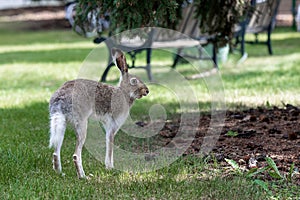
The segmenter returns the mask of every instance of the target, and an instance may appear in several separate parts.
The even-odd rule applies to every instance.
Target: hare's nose
[[[147,96],[149,92],[149,89],[148,88],[144,88],[142,91],[142,95],[145,96]]]

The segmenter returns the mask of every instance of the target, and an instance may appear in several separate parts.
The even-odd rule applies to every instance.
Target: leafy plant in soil
[[[253,179],[252,183],[261,187],[268,195],[273,196],[274,196],[272,189],[276,189],[283,185],[287,185],[288,186],[293,180],[293,176],[296,171],[294,164],[294,162],[291,166],[288,174],[286,175],[281,174],[276,164],[272,158],[268,157],[265,158],[267,164],[265,167],[259,168],[256,167],[252,168],[245,173],[245,169],[241,168],[237,162],[233,160],[229,159],[225,159],[225,160],[232,168],[237,174],[244,175],[248,178],[249,178]]]

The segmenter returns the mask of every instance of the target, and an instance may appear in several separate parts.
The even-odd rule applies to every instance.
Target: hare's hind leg
[[[64,135],[66,127],[66,121],[65,116],[61,113],[53,113],[55,114],[51,114],[50,131],[50,147],[54,147],[55,149],[54,153],[53,154],[53,169],[59,173],[61,173],[62,169],[61,164],[60,154],[62,143],[63,143]]]
[[[82,157],[81,155],[83,146],[85,142],[87,131],[87,120],[83,120],[75,125],[76,133],[76,139],[77,137],[75,152],[73,155],[73,159],[77,172],[78,178],[86,178],[85,173],[83,169],[82,162]]]

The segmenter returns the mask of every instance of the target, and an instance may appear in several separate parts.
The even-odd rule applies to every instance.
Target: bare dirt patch
[[[250,109],[242,111],[229,111],[227,112],[224,126],[218,141],[212,151],[216,159],[225,165],[225,158],[234,160],[242,166],[249,169],[249,160],[253,159],[257,161],[256,166],[258,169],[267,165],[265,158],[270,157],[274,160],[279,170],[283,173],[288,173],[293,162],[295,165],[295,171],[299,172],[300,162],[300,108],[288,104],[285,108],[280,108],[276,107],[270,108],[262,108]],[[190,154],[199,154],[203,139],[207,133],[211,119],[211,115],[206,115],[201,118],[197,133],[194,140],[191,145],[185,153],[185,155]],[[175,120],[166,126],[160,133],[161,137],[165,140],[166,144],[170,142],[176,135],[176,130],[180,125],[180,121]],[[299,173],[296,181],[300,186],[300,178]]]

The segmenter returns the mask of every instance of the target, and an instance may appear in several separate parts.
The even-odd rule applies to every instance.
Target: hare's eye
[[[130,80],[130,84],[134,86],[135,85],[137,85],[137,81],[138,82],[136,78],[131,78]]]

